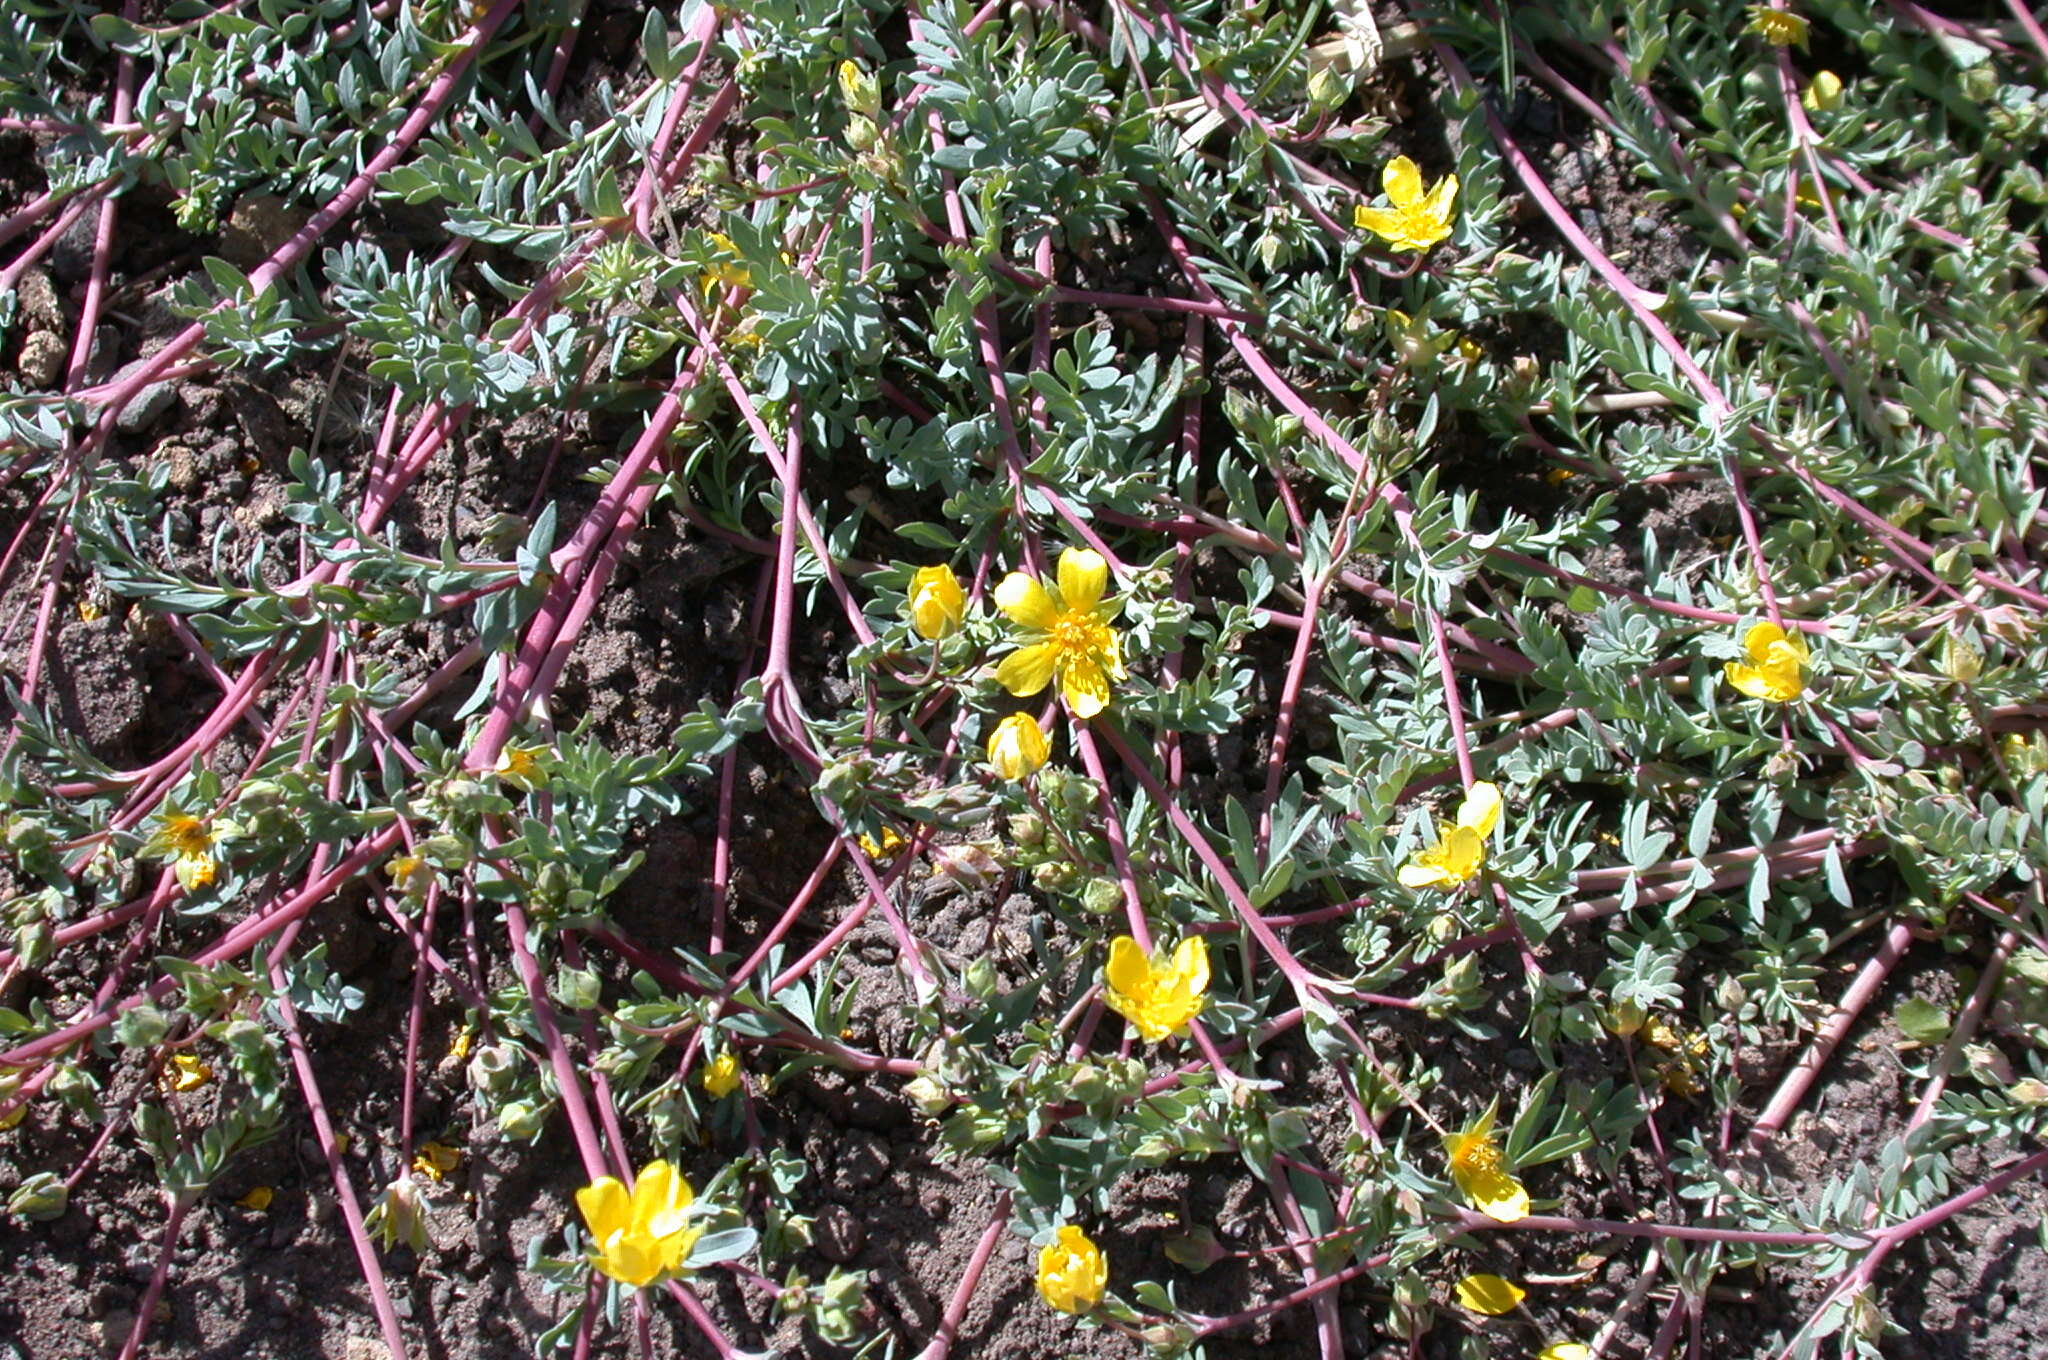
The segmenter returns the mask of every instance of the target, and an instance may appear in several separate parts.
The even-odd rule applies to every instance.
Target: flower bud
[[[1647,1017],[1645,1010],[1640,1004],[1632,999],[1622,999],[1608,1006],[1602,1022],[1611,1034],[1625,1038],[1635,1035],[1642,1027]]]
[[[497,1122],[501,1135],[508,1139],[530,1142],[539,1137],[545,1126],[546,1110],[529,1101],[519,1100],[506,1103],[499,1112]]]
[[[68,1207],[68,1188],[54,1172],[41,1172],[24,1179],[8,1197],[6,1208],[10,1215],[23,1221],[46,1222],[62,1216]]]
[[[1818,113],[1834,112],[1843,102],[1843,82],[1832,71],[1821,70],[1810,80],[1801,97],[1801,103],[1809,112]]]
[[[518,1077],[519,1050],[510,1044],[493,1044],[482,1048],[472,1056],[467,1066],[467,1075],[472,1088],[480,1092],[497,1095],[507,1094],[513,1087]]]
[[[958,578],[949,566],[935,565],[918,569],[912,576],[907,596],[907,605],[913,628],[920,636],[929,640],[938,640],[957,630],[964,619],[966,599]]]
[[[1002,874],[1002,868],[986,846],[976,843],[965,843],[956,845],[934,846],[930,852],[933,876],[963,891],[979,891],[992,886]]]
[[[1115,880],[1105,877],[1096,877],[1089,880],[1082,891],[1082,904],[1085,910],[1102,915],[1112,913],[1123,900],[1122,886]]]
[[[943,1085],[930,1076],[918,1076],[905,1085],[905,1094],[920,1111],[930,1117],[939,1117],[952,1107],[952,1098]]]
[[[844,60],[839,64],[837,75],[840,92],[848,110],[857,116],[873,120],[880,111],[879,85],[876,77],[851,60]]]
[[[1047,831],[1045,820],[1034,811],[1013,816],[1009,819],[1007,827],[1009,838],[1014,844],[1022,848],[1036,848],[1045,842]]]
[[[1033,775],[1044,766],[1051,750],[1048,739],[1035,720],[1026,713],[1014,713],[1005,717],[990,736],[987,747],[989,765],[1005,780],[1018,781]]]

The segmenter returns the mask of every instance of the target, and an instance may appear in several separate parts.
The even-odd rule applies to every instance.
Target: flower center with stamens
[[[1502,1161],[1501,1151],[1490,1139],[1482,1138],[1467,1139],[1452,1157],[1455,1168],[1470,1176],[1486,1175],[1498,1171]]]
[[[1069,611],[1057,616],[1050,631],[1051,639],[1062,658],[1098,656],[1107,651],[1111,641],[1111,629],[1091,613],[1080,611]]]

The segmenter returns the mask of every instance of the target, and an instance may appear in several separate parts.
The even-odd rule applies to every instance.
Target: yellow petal
[[[1491,782],[1479,781],[1473,784],[1462,803],[1457,818],[1457,825],[1473,830],[1482,838],[1489,836],[1499,821],[1503,800],[1499,788]]]
[[[1047,642],[1021,647],[1014,651],[997,666],[995,680],[1014,696],[1023,697],[1042,692],[1052,680],[1059,651],[1054,644]]]
[[[1446,235],[1453,216],[1459,182],[1456,174],[1447,176],[1431,189],[1417,209],[1417,213],[1443,228]]]
[[[1803,683],[1795,667],[1789,674],[1782,668],[1768,666],[1758,667],[1730,661],[1725,668],[1726,679],[1738,690],[1749,697],[1776,703],[1787,703],[1798,699],[1803,692]]]
[[[997,604],[1014,623],[1023,628],[1039,630],[1050,629],[1057,616],[1058,610],[1048,593],[1036,578],[1022,572],[1010,572],[995,589],[994,596]]]
[[[1454,882],[1440,864],[1435,861],[1435,851],[1422,851],[1398,870],[1398,880],[1403,886],[1411,888],[1424,888],[1446,886]]]
[[[1070,548],[1062,553],[1057,570],[1061,603],[1067,611],[1082,612],[1092,609],[1102,596],[1107,582],[1107,565],[1105,559],[1092,549]]]
[[[632,1213],[632,1201],[623,1184],[615,1178],[606,1176],[577,1191],[575,1198],[591,1236],[600,1242],[629,1228]]]
[[[1762,663],[1768,658],[1772,644],[1783,642],[1786,637],[1785,630],[1777,624],[1766,621],[1753,625],[1745,635],[1745,650],[1751,662]]]
[[[1459,1304],[1470,1311],[1487,1316],[1498,1316],[1512,1311],[1526,1296],[1526,1291],[1515,1283],[1500,1276],[1488,1274],[1471,1274],[1459,1280],[1455,1287],[1455,1294]]]
[[[683,1228],[683,1213],[693,1202],[694,1196],[688,1184],[666,1160],[658,1160],[643,1168],[636,1182],[632,1195],[634,1223],[656,1238],[669,1237]]]
[[[1593,1353],[1586,1345],[1573,1341],[1558,1341],[1547,1346],[1537,1355],[1536,1360],[1593,1360]]]
[[[1397,207],[1407,207],[1422,197],[1422,179],[1418,166],[1406,156],[1398,156],[1388,162],[1383,171],[1383,186],[1388,197]]]
[[[640,1287],[649,1283],[662,1273],[664,1263],[662,1245],[649,1238],[622,1232],[605,1242],[595,1264],[601,1272],[630,1286]]]
[[[1504,1223],[1513,1223],[1527,1217],[1530,1206],[1530,1198],[1525,1188],[1516,1178],[1499,1169],[1490,1169],[1456,1178],[1461,1189],[1473,1206],[1488,1217]]]
[[[1109,681],[1101,665],[1091,658],[1068,658],[1060,673],[1061,695],[1070,711],[1077,717],[1084,720],[1094,717],[1108,706],[1111,696]]]
[[[1206,992],[1211,976],[1205,938],[1197,935],[1184,939],[1174,953],[1172,966],[1178,985],[1197,997]]]
[[[1129,997],[1141,997],[1147,994],[1151,987],[1150,961],[1145,952],[1131,936],[1118,936],[1112,943],[1104,973],[1104,977],[1110,989]]]
[[[1398,242],[1406,237],[1406,220],[1404,215],[1397,211],[1362,205],[1354,208],[1354,225],[1360,229],[1371,231],[1388,240]]]

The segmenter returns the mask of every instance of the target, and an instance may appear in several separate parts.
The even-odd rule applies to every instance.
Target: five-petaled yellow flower
[[[1455,1296],[1460,1305],[1470,1311],[1487,1316],[1499,1316],[1512,1311],[1526,1296],[1526,1291],[1515,1283],[1500,1276],[1488,1274],[1471,1274],[1460,1279],[1455,1286]]]
[[[958,629],[965,615],[966,598],[957,576],[949,566],[937,565],[918,568],[911,580],[907,597],[907,606],[914,630],[924,639],[937,640],[946,637]]]
[[[719,1054],[707,1063],[700,1077],[703,1088],[713,1099],[720,1099],[737,1089],[741,1082],[740,1064],[735,1054],[729,1050]]]
[[[1725,667],[1726,679],[1737,689],[1750,697],[1776,703],[1787,703],[1799,699],[1804,693],[1804,668],[1810,656],[1805,641],[1796,630],[1789,632],[1776,623],[1763,622],[1750,627],[1744,639],[1749,662],[1728,662]]]
[[[1383,186],[1391,208],[1359,205],[1354,209],[1354,225],[1379,235],[1397,250],[1425,251],[1451,234],[1458,186],[1457,175],[1449,175],[1425,192],[1419,167],[1406,156],[1397,156],[1383,170]]]
[[[1750,21],[1746,30],[1762,37],[1773,46],[1784,47],[1796,45],[1804,48],[1808,34],[1808,21],[1802,16],[1786,11],[1774,9],[1767,5],[1759,4],[1749,6]]]
[[[1100,1302],[1107,1283],[1107,1266],[1101,1252],[1079,1227],[1069,1224],[1059,1227],[1055,1242],[1040,1250],[1036,1283],[1042,1298],[1051,1308],[1072,1314],[1085,1314]]]
[[[1047,761],[1050,751],[1048,738],[1034,718],[1024,713],[1013,713],[1000,721],[987,742],[988,764],[1004,779],[1014,781],[1025,779],[1040,769]]]
[[[1536,1360],[1593,1360],[1593,1353],[1585,1344],[1574,1341],[1558,1341],[1548,1345],[1537,1355]]]
[[[1147,954],[1130,935],[1114,939],[1104,971],[1106,1004],[1126,1019],[1145,1040],[1155,1042],[1184,1032],[1189,1022],[1204,1008],[1210,974],[1205,940],[1197,935],[1183,940],[1170,956]]]
[[[1497,786],[1487,781],[1474,782],[1459,809],[1454,822],[1439,824],[1436,845],[1420,851],[1398,871],[1400,883],[1411,888],[1431,887],[1453,888],[1475,877],[1484,861],[1485,843],[1499,822],[1503,798]]]
[[[658,1160],[642,1168],[631,1192],[615,1177],[603,1176],[576,1193],[576,1199],[594,1243],[592,1265],[603,1274],[637,1288],[678,1272],[702,1230],[688,1219],[687,1211],[695,1198],[688,1184],[666,1161]]]
[[[1453,1182],[1472,1205],[1485,1215],[1503,1223],[1517,1222],[1529,1213],[1530,1199],[1524,1186],[1504,1168],[1502,1151],[1492,1132],[1496,1109],[1490,1106],[1476,1123],[1444,1139]]]
[[[1026,638],[996,669],[995,680],[1018,698],[1037,694],[1056,680],[1063,700],[1078,718],[1089,719],[1109,706],[1111,682],[1126,678],[1119,634],[1109,624],[1121,607],[1120,600],[1103,601],[1108,571],[1104,558],[1093,550],[1068,548],[1061,556],[1052,588],[1023,572],[1012,572],[996,587],[995,601]]]

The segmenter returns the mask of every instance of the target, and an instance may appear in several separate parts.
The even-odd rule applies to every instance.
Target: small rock
[[[827,1204],[817,1216],[813,1228],[813,1241],[819,1253],[828,1261],[841,1265],[848,1265],[859,1255],[865,1240],[864,1228],[858,1217],[845,1207],[837,1204]]]
[[[390,1360],[390,1352],[380,1339],[366,1337],[350,1336],[345,1339],[344,1352],[344,1360]]]
[[[110,1355],[117,1355],[124,1346],[136,1320],[135,1314],[126,1310],[119,1310],[109,1314],[94,1325],[94,1332],[104,1353]]]
[[[43,269],[30,269],[20,277],[16,285],[17,298],[21,316],[32,329],[58,331],[64,330],[66,318],[49,275]]]
[[[37,331],[28,335],[23,342],[16,368],[30,388],[45,390],[51,388],[62,372],[68,348],[61,336],[49,331]]]
[[[157,381],[144,386],[118,414],[116,424],[121,431],[132,434],[140,433],[151,427],[167,413],[179,398],[177,388],[169,382]],[[114,383],[122,383],[141,370],[148,361],[136,360],[125,366],[115,375]]]
[[[180,443],[166,442],[157,447],[154,458],[166,468],[167,483],[170,488],[181,493],[191,492],[201,481],[197,456],[192,449]]]

